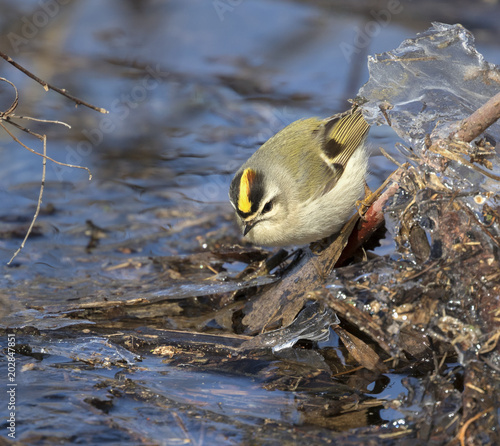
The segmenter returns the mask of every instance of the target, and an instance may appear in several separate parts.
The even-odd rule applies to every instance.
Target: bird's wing
[[[320,126],[318,135],[322,140],[320,147],[321,152],[320,155],[323,160],[331,170],[332,174],[321,192],[322,195],[328,193],[336,184],[342,175],[348,162],[352,155],[359,146],[363,144],[369,130],[369,126],[363,117],[360,111],[354,110],[335,115],[328,119]]]

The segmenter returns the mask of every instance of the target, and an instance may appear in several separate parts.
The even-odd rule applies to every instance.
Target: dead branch
[[[28,238],[31,233],[40,211],[43,195],[45,183],[46,171],[46,164],[47,160],[46,151],[46,135],[43,135],[43,151],[42,172],[42,176],[37,206],[30,225],[22,242],[19,247],[12,256],[7,265],[10,265],[14,259],[18,254],[24,247]]]
[[[77,106],[82,105],[99,112],[105,114],[110,113],[106,109],[99,107],[94,106],[91,104],[76,97],[69,94],[65,89],[61,89],[52,85],[38,77],[22,66],[13,60],[11,57],[0,51],[0,56],[9,63],[29,77],[34,80],[38,83],[44,87],[45,91],[52,90],[66,97],[74,102]]]
[[[40,211],[44,189],[46,173],[46,164],[48,159],[56,164],[86,170],[89,175],[89,181],[92,177],[91,171],[86,167],[77,165],[72,165],[57,161],[47,155],[47,137],[32,131],[13,120],[16,119],[23,119],[49,123],[65,125],[66,127],[71,128],[67,123],[60,121],[47,120],[22,116],[17,116],[14,114],[19,102],[19,95],[17,87],[10,81],[0,76],[0,82],[4,81],[13,87],[15,94],[15,98],[8,108],[4,111],[0,111],[0,126],[13,140],[24,148],[32,153],[42,157],[42,177],[37,205],[33,218],[25,236],[20,246],[13,255],[7,264],[10,265],[13,260],[24,247],[28,238],[32,231]],[[9,124],[26,133],[37,138],[43,142],[43,153],[36,151],[25,144],[10,131],[5,124]],[[41,81],[33,75],[22,68],[10,60],[16,67],[36,80]],[[102,112],[108,112],[103,109],[98,109],[77,99],[81,104]],[[54,88],[46,84],[46,88]],[[3,54],[0,51],[0,56],[5,58]],[[76,99],[62,93],[71,99]]]
[[[58,161],[50,157],[44,153],[40,153],[26,145],[21,141],[11,132],[7,128],[1,121],[3,121],[0,118],[0,125],[13,140],[32,153],[42,157],[42,158],[50,160],[56,164],[61,165],[66,167],[82,169],[87,171],[89,176],[89,182],[92,178],[92,174],[89,168],[83,166],[70,164]],[[13,125],[23,131],[43,141],[46,135],[41,135],[31,131],[23,127],[9,119],[4,119],[4,121],[9,123]],[[67,125],[67,124],[57,121],[52,121],[48,120],[44,122],[46,122]]]
[[[457,139],[466,142],[470,142],[479,136],[490,126],[500,118],[500,93],[498,93],[494,96],[472,114],[461,122],[458,132],[453,136]]]

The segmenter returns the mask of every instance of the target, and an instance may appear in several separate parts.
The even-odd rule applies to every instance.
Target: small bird
[[[370,128],[359,110],[352,110],[326,119],[310,118],[293,122],[268,140],[247,160],[234,176],[229,189],[229,197],[244,237],[253,244],[264,246],[282,246],[303,245],[322,239],[338,232],[353,213],[357,201],[363,194],[369,155],[364,143]]]

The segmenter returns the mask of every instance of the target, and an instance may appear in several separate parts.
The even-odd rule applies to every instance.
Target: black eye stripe
[[[265,205],[262,210],[262,213],[266,213],[272,210],[273,206],[273,201],[271,200],[269,200]]]

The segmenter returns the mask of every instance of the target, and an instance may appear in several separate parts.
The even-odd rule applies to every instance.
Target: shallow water
[[[17,249],[35,211],[42,171],[41,158],[21,147],[3,132],[0,152],[0,325],[4,328],[22,328],[15,341],[33,350],[17,354],[17,439],[25,444],[52,444],[58,438],[63,444],[249,444],[257,431],[262,445],[333,441],[332,430],[345,432],[337,440],[356,445],[346,423],[331,429],[307,418],[307,404],[316,409],[341,398],[354,398],[345,381],[332,381],[321,363],[302,388],[307,371],[295,372],[290,362],[268,355],[238,359],[227,370],[185,353],[172,365],[143,349],[142,361],[130,360],[134,366],[113,357],[121,347],[114,344],[93,356],[95,345],[83,333],[99,322],[95,313],[89,318],[83,305],[95,302],[103,303],[103,319],[111,331],[137,329],[138,336],[149,328],[192,329],[197,331],[222,327],[206,315],[210,310],[210,299],[202,297],[213,292],[226,293],[239,286],[236,275],[247,263],[212,259],[178,262],[179,256],[207,253],[240,241],[226,196],[232,173],[261,143],[292,120],[307,116],[326,116],[348,108],[350,99],[368,78],[365,56],[396,47],[404,39],[428,28],[431,21],[461,22],[476,35],[478,49],[490,62],[500,64],[498,6],[488,3],[402,2],[394,11],[363,2],[286,1],[0,1],[1,50],[48,82],[111,112],[108,116],[78,106],[53,92],[48,92],[4,62],[2,75],[12,81],[20,91],[17,115],[66,121],[72,128],[20,120],[32,130],[48,134],[48,154],[58,161],[87,166],[92,172],[92,182],[85,171],[48,163],[42,210],[33,235],[9,268],[6,263]],[[379,153],[380,145],[399,160],[394,144],[400,139],[387,128],[372,128],[368,141],[373,150],[369,184],[374,189],[395,167]],[[388,402],[406,396],[407,389],[401,383],[407,375],[387,374],[385,385],[365,377],[367,388],[357,396],[364,402],[379,398]],[[120,316],[104,307],[106,301],[130,302],[144,297],[153,303],[169,296],[176,301],[170,307],[136,310],[125,325],[120,326]],[[404,416],[396,408],[375,406],[353,427],[391,426]],[[296,390],[281,390],[280,383],[265,380],[282,366],[283,389],[297,376]],[[76,313],[81,324],[69,340],[60,339],[55,332],[74,323]],[[163,276],[154,260],[162,255],[178,259]],[[207,283],[214,271],[228,270],[224,286]],[[0,105],[12,101],[12,88],[1,83]],[[16,135],[32,148],[41,151],[41,142],[17,131]],[[391,253],[394,244],[387,238],[376,251],[379,254]],[[297,363],[305,369],[312,359]],[[196,314],[197,304],[207,312]]]

